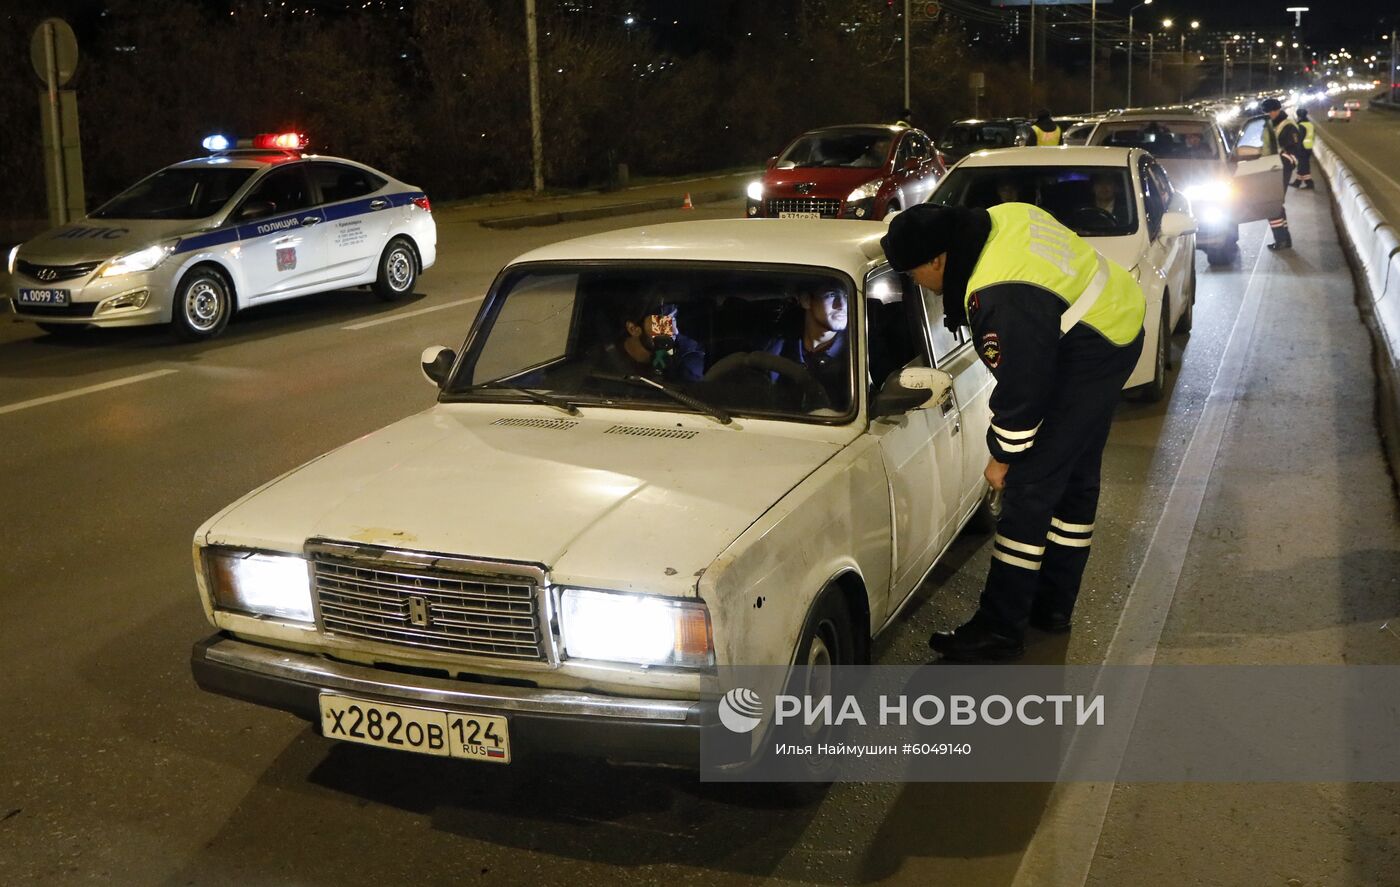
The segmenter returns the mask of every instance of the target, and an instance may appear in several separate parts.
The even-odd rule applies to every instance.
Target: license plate
[[[817,212],[779,212],[778,217],[781,219],[821,219],[821,214]]]
[[[323,693],[319,698],[322,734],[331,739],[439,756],[506,764],[511,761],[507,719],[503,717],[395,705]]]
[[[18,294],[18,304],[27,305],[68,306],[70,294],[67,289],[41,289],[21,288]]]

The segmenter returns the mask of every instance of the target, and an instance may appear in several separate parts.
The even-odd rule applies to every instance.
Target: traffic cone
[[[686,192],[681,209],[684,210],[693,210],[694,208],[690,194]]]

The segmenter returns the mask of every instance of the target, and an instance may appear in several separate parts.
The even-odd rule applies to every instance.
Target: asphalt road
[[[213,344],[172,346],[159,331],[106,332],[61,342],[20,323],[0,322],[0,452],[6,454],[0,517],[9,539],[0,575],[0,881],[17,884],[741,884],[770,882],[985,885],[1050,884],[1372,885],[1396,882],[1400,804],[1393,785],[1107,785],[1099,796],[1039,784],[839,785],[814,807],[782,806],[765,791],[699,785],[688,773],[559,761],[543,768],[489,768],[329,743],[293,717],[197,691],[188,674],[189,645],[209,632],[195,595],[189,547],[194,527],[240,494],[318,454],[431,405],[434,392],[418,375],[418,352],[428,344],[458,345],[496,268],[525,249],[566,236],[681,217],[669,212],[513,231],[443,223],[440,257],[410,304],[384,305],[365,292],[335,293],[244,314]],[[1180,367],[1162,404],[1122,404],[1108,449],[1095,549],[1073,635],[1033,638],[1030,662],[1098,663],[1152,636],[1155,656],[1170,662],[1400,663],[1400,639],[1377,629],[1400,610],[1400,522],[1371,419],[1370,355],[1322,191],[1289,198],[1297,250],[1287,257],[1261,252],[1266,226],[1248,225],[1236,267],[1200,270],[1195,330],[1175,343]],[[957,624],[971,612],[990,556],[985,536],[963,537],[876,651],[880,663],[924,663],[928,631]],[[1051,829],[1045,806],[1085,813]],[[693,217],[737,215],[736,202],[699,208]]]
[[[1325,111],[1319,110],[1315,117],[1320,123],[1319,129],[1330,146],[1346,163],[1380,214],[1393,225],[1400,224],[1400,149],[1400,111],[1365,109],[1354,112],[1353,121],[1347,123],[1327,122]]]

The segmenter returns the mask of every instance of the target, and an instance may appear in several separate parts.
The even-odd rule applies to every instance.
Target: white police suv
[[[435,262],[436,230],[427,196],[421,190],[364,165],[338,158],[305,154],[306,138],[300,133],[282,133],[233,142],[220,134],[203,140],[209,156],[174,164],[144,179],[78,222],[51,230],[9,252],[7,294],[16,314],[57,335],[90,325],[108,327],[166,324],[184,340],[218,336],[238,309],[318,292],[370,284],[379,296],[390,301],[411,292],[419,274]]]

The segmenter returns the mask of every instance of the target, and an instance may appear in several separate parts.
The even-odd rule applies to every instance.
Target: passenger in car
[[[849,299],[846,292],[839,286],[825,285],[800,294],[798,300],[802,310],[802,328],[800,333],[777,337],[768,341],[762,350],[792,361],[806,368],[825,388],[834,408],[844,410],[848,404],[850,391],[848,339],[847,335]]]
[[[996,185],[997,203],[1021,202],[1020,188],[1015,179],[1005,177],[998,180]]]
[[[657,293],[639,298],[631,304],[622,319],[622,334],[618,339],[604,346],[594,358],[594,371],[607,375],[627,376],[636,375],[657,380],[691,382],[700,380],[704,375],[705,351],[698,342],[680,334],[677,318],[678,306]]]
[[[1115,174],[1095,174],[1092,180],[1092,191],[1094,206],[1111,214],[1118,223],[1125,224],[1127,220],[1126,201],[1120,191],[1120,177]]]

